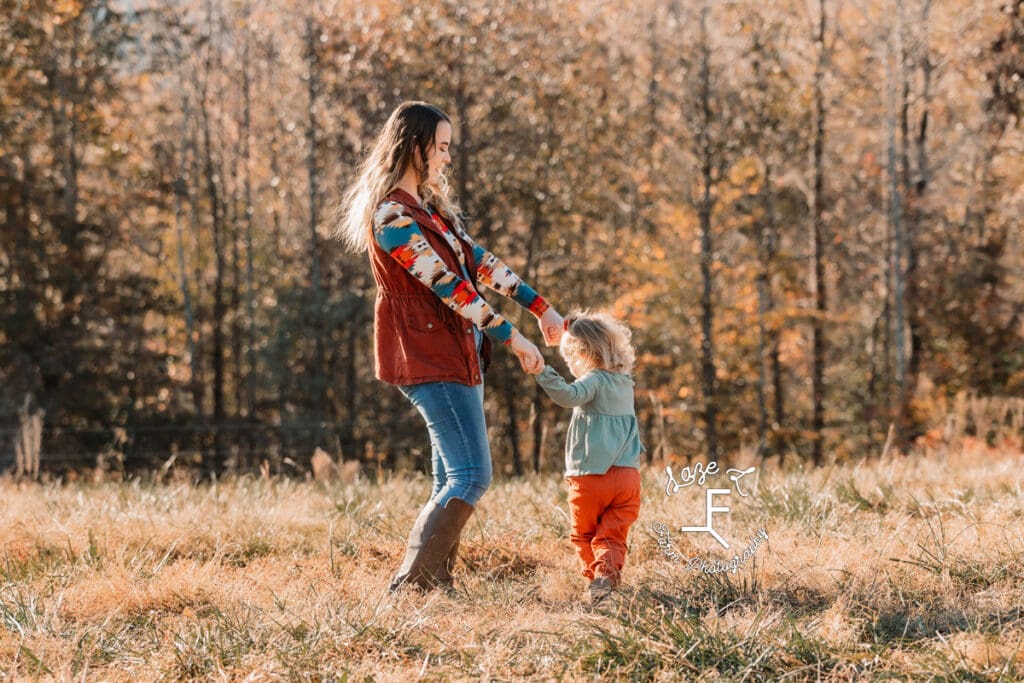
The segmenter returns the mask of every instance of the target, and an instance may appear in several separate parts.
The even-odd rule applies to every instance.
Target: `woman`
[[[545,366],[538,348],[485,302],[477,287],[481,284],[527,308],[537,317],[548,346],[557,343],[563,324],[561,316],[540,296],[491,253],[475,243],[463,230],[462,215],[449,190],[445,170],[451,162],[451,121],[440,109],[422,102],[404,102],[392,114],[364,160],[341,205],[337,233],[353,251],[367,251],[378,290],[375,305],[375,376],[397,386],[425,420],[432,444],[433,489],[410,534],[404,562],[388,588],[393,591],[407,582],[424,589],[450,583],[461,531],[491,480],[491,462],[483,405],[483,375],[489,363],[492,341],[508,346],[526,372],[537,373]]]

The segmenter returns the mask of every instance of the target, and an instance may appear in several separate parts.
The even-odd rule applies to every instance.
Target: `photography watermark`
[[[677,548],[672,539],[670,526],[662,522],[654,522],[651,526],[663,555],[674,564],[686,563],[686,569],[711,574],[726,572],[736,573],[749,559],[755,556],[760,546],[769,539],[767,532],[763,527],[749,537],[749,543],[742,553],[735,553],[729,559],[707,559],[700,557],[685,557]],[[677,527],[681,533],[706,533],[727,551],[733,546],[714,526],[715,513],[728,514],[731,509],[729,505],[716,503],[715,498],[729,496],[735,491],[743,499],[750,495],[749,484],[742,483],[743,478],[756,472],[756,466],[743,469],[730,468],[724,473],[731,483],[731,488],[710,488],[705,490],[705,516],[703,525],[685,525]],[[670,497],[692,486],[703,487],[709,478],[722,475],[716,460],[707,464],[701,463],[681,468],[677,477],[671,467],[667,467],[666,497]]]

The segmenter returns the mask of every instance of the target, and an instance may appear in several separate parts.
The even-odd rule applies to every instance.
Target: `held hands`
[[[530,374],[537,374],[544,368],[545,364],[543,357],[537,347],[522,334],[518,333],[513,336],[510,344],[511,350],[517,357],[524,371]]]
[[[517,357],[524,371],[533,375],[539,374],[545,367],[544,359],[537,347],[521,334],[516,334],[511,343],[512,350]],[[554,308],[548,308],[537,321],[547,346],[555,346],[559,344],[563,333],[564,322],[562,317]]]
[[[546,346],[557,346],[560,342],[563,333],[564,323],[562,316],[553,308],[548,308],[538,320],[538,323],[545,341]]]

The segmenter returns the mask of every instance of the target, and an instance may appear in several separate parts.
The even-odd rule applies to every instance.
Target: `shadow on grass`
[[[1003,612],[988,612],[977,610],[952,609],[947,606],[920,605],[915,608],[882,610],[865,621],[864,637],[877,645],[900,644],[910,644],[956,633],[977,633],[998,635],[1007,629],[1024,623],[1024,609],[1016,608]]]
[[[593,633],[592,647],[577,653],[579,664],[585,673],[634,680],[651,679],[665,675],[680,676],[687,680],[713,673],[731,679],[776,680],[784,673],[796,680],[816,680],[824,673],[850,669],[824,640],[806,633],[791,618],[780,621],[777,614],[757,609],[750,615],[751,621],[742,628],[730,627],[717,618],[707,619],[709,608],[722,613],[741,605],[754,606],[749,600],[738,601],[731,595],[713,592],[722,588],[719,584],[711,592],[676,595],[642,588],[631,596],[595,612],[610,619],[612,623],[596,621],[590,625]]]

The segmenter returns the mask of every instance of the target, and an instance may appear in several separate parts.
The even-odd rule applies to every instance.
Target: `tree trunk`
[[[815,314],[812,318],[812,428],[814,435],[812,457],[816,466],[824,465],[824,367],[826,350],[825,327],[825,317],[827,313],[827,303],[824,267],[826,238],[823,214],[825,122],[826,116],[823,83],[827,54],[825,43],[826,17],[824,0],[819,0],[819,21],[815,41],[818,48],[818,58],[814,72],[813,95],[815,111],[814,116],[813,165],[812,243],[812,268],[811,289],[813,294]]]
[[[196,342],[195,319],[193,308],[191,290],[186,262],[185,240],[183,226],[183,214],[182,199],[190,199],[186,181],[187,147],[177,165],[173,189],[175,226],[179,264],[179,278],[183,301],[183,310],[185,321],[186,342],[191,366],[194,414],[198,416],[202,414],[201,389],[197,392],[196,378],[199,373],[197,365],[198,361],[198,351]],[[190,108],[187,98],[183,98],[183,109],[182,140],[189,140],[188,132],[190,115]]]
[[[235,161],[232,174],[233,186],[230,197],[231,215],[226,224],[226,237],[231,243],[231,277],[229,310],[231,359],[232,367],[233,411],[236,418],[240,416],[245,407],[244,374],[243,366],[245,334],[243,326],[244,322],[241,312],[242,308],[242,262],[241,245],[239,241],[239,206],[242,202],[239,192],[238,173],[238,163],[241,157],[240,150],[236,150]],[[232,435],[233,447],[238,448],[238,432]],[[242,463],[235,463],[236,467]]]
[[[250,52],[251,36],[247,28],[243,53],[242,76],[243,115],[241,136],[242,140],[246,266],[246,366],[245,389],[245,412],[248,422],[256,423],[256,379],[258,370],[256,366],[255,311],[255,281],[254,270],[253,221],[254,211],[252,191],[250,137],[252,128],[251,121]],[[255,451],[256,443],[251,428],[246,430],[247,459],[249,470],[254,470],[257,464]],[[250,14],[250,4],[246,2],[244,15],[247,25]]]
[[[508,414],[508,420],[506,426],[506,434],[508,438],[514,476],[521,477],[524,473],[519,439],[518,418],[518,400],[517,383],[510,378],[506,378],[504,385]]]
[[[193,281],[195,290],[193,307],[195,319],[194,340],[194,353],[191,366],[192,377],[191,382],[195,420],[204,423],[207,419],[206,385],[204,345],[204,327],[206,316],[203,307],[203,288],[205,283],[203,277],[205,267],[201,236],[202,224],[199,209],[199,188],[187,182],[186,187],[190,210],[190,220],[193,236]],[[196,185],[203,174],[197,134],[196,125],[188,126],[187,162],[190,168],[190,177],[196,179]],[[195,433],[194,438],[194,445],[201,448],[206,437]]]
[[[449,63],[453,86],[454,112],[458,122],[459,144],[459,159],[455,166],[455,178],[458,199],[465,214],[473,220],[473,238],[486,246],[490,237],[490,221],[478,213],[479,208],[475,203],[469,186],[474,167],[475,155],[473,133],[468,109],[472,103],[463,79],[461,60]]]
[[[931,90],[931,79],[933,66],[930,61],[928,34],[931,0],[925,0],[922,8],[919,29],[924,32],[918,63],[922,76],[921,107],[915,140],[917,163],[916,178],[907,177],[906,195],[913,199],[909,217],[912,230],[906,241],[906,297],[910,343],[907,379],[910,391],[902,408],[908,441],[912,439],[916,428],[910,408],[910,400],[918,382],[924,351],[925,319],[918,289],[918,253],[915,235],[919,234],[924,223],[924,201],[930,178],[930,171],[927,152],[927,139]]]
[[[714,317],[712,268],[714,260],[713,243],[711,229],[713,170],[713,162],[709,127],[712,121],[710,83],[710,50],[707,23],[708,7],[701,9],[700,79],[700,129],[697,139],[697,150],[701,168],[702,194],[698,207],[700,229],[702,290],[701,297],[702,323],[702,383],[707,444],[707,453],[709,460],[717,459],[719,449],[717,437],[717,409],[713,327]]]
[[[314,413],[314,444],[320,445],[326,398],[326,383],[323,373],[324,360],[323,319],[323,299],[320,280],[320,262],[317,229],[319,214],[318,196],[319,190],[316,152],[317,136],[316,110],[319,85],[319,66],[316,45],[320,30],[311,16],[306,21],[308,84],[308,125],[307,129],[308,155],[307,159],[309,183],[310,276],[312,304],[311,309],[315,340],[315,354],[313,363]]]
[[[903,59],[903,5],[902,0],[896,0],[897,25],[893,34],[889,36],[887,62],[889,93],[887,124],[887,150],[890,200],[889,222],[893,241],[893,253],[891,267],[894,287],[893,297],[895,357],[897,408],[896,422],[897,426],[897,442],[905,446],[905,440],[903,407],[907,401],[905,331],[905,276],[903,262],[904,238],[904,228],[902,220],[902,195],[897,167],[896,120],[897,75],[895,63],[902,65]]]
[[[204,152],[204,172],[208,197],[210,202],[215,262],[214,303],[213,320],[213,365],[214,375],[213,398],[214,407],[213,420],[214,450],[213,473],[219,476],[226,471],[226,453],[222,436],[222,429],[226,414],[224,396],[225,384],[224,321],[226,314],[224,295],[224,280],[226,268],[222,203],[218,179],[220,175],[214,163],[207,97],[212,68],[212,43],[208,42],[206,48],[205,71],[200,89],[200,110],[202,119]],[[213,34],[212,8],[207,1],[208,31]]]
[[[539,473],[542,454],[544,437],[546,430],[544,421],[546,413],[545,408],[545,397],[538,384],[533,392],[531,412],[533,437],[531,459],[534,473]],[[526,262],[524,270],[524,275],[527,281],[536,287],[535,275],[539,268],[536,262],[536,255],[540,247],[540,241],[543,236],[546,224],[543,217],[543,207],[539,201],[534,202],[530,234],[527,245]],[[546,167],[542,174],[541,187],[547,187],[549,179]],[[548,130],[550,140],[550,127]]]
[[[646,144],[647,157],[646,161],[647,171],[646,177],[649,182],[655,178],[657,160],[656,156],[658,109],[658,76],[660,49],[658,41],[658,4],[654,3],[652,7],[652,14],[650,18],[648,27],[651,65],[651,69],[648,81],[647,106],[648,126]]]
[[[774,210],[773,167],[768,157],[771,151],[767,147],[775,137],[774,126],[766,112],[766,97],[762,95],[758,100],[756,119],[759,143],[759,153],[764,164],[764,177],[759,195],[759,201],[763,215],[758,246],[760,269],[757,278],[758,299],[759,357],[759,378],[757,390],[759,419],[759,452],[764,455],[774,452],[777,446],[774,435],[781,426],[782,400],[781,376],[778,366],[778,331],[770,329],[766,321],[775,309],[771,278],[777,239],[777,229]],[[767,91],[761,57],[764,52],[760,34],[755,32],[753,43],[753,51],[756,56],[753,63],[755,85],[763,93]],[[774,391],[775,421],[769,424],[767,399],[769,376],[770,372]]]
[[[347,343],[348,351],[346,359],[345,370],[346,385],[348,388],[346,393],[347,399],[346,411],[347,415],[344,439],[347,445],[352,449],[356,444],[356,432],[357,416],[360,394],[358,390],[358,359],[359,333],[363,328],[362,315],[357,312],[354,319],[349,322],[347,333]],[[355,451],[357,457],[362,453]]]
[[[77,224],[77,207],[79,198],[77,142],[78,132],[76,66],[81,18],[77,17],[70,21],[68,28],[72,35],[70,52],[66,72],[59,60],[56,68],[59,99],[55,106],[60,118],[58,130],[64,137],[58,149],[63,149],[62,164],[65,184],[63,191],[66,230],[75,232]]]
[[[536,384],[533,398],[532,409],[533,425],[533,441],[532,464],[534,473],[540,473],[542,465],[548,429],[545,420],[544,408],[547,400],[542,388]]]

